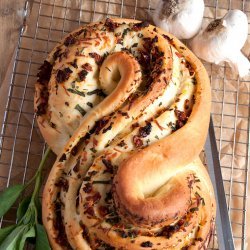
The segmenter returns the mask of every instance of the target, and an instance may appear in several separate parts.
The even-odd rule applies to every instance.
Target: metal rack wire
[[[155,0],[80,0],[76,1],[62,0],[35,0],[26,2],[24,10],[24,20],[17,47],[4,116],[2,128],[0,135],[0,189],[10,185],[22,182],[25,183],[34,173],[44,151],[45,145],[36,125],[33,109],[33,93],[37,70],[49,52],[65,34],[83,24],[109,16],[133,18],[144,20],[150,18],[148,13],[154,9]],[[213,94],[213,119],[224,182],[229,214],[231,219],[234,239],[237,249],[246,249],[246,217],[247,213],[246,204],[249,170],[249,141],[250,111],[249,107],[250,97],[250,79],[241,80],[231,73],[227,65],[215,65],[204,63],[211,78]],[[220,16],[229,9],[237,8],[244,10],[250,19],[250,2],[243,0],[236,1],[224,0],[205,0],[206,7],[208,11],[205,20],[211,20]],[[15,206],[9,213],[0,221],[4,225],[14,222]],[[216,234],[210,244],[210,249],[218,249]],[[234,193],[237,188],[242,193]],[[28,16],[30,10],[32,5],[32,10]]]

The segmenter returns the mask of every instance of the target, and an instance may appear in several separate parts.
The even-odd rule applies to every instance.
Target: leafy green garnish
[[[43,226],[40,224],[36,224],[36,236],[37,234],[36,241],[36,248],[34,249],[39,250],[45,250],[50,249],[49,244],[46,233]]]
[[[25,189],[33,183],[35,183],[34,188],[32,195],[23,199],[19,204],[16,217],[17,219],[17,224],[6,227],[0,229],[0,250],[19,250],[24,249],[25,244],[28,238],[36,238],[36,249],[39,250],[41,249],[46,250],[51,249],[44,229],[40,222],[41,205],[39,199],[39,191],[41,187],[42,174],[42,170],[44,166],[50,152],[50,149],[48,148],[45,153],[41,161],[36,173],[27,184],[23,185],[19,184],[14,186],[9,187],[3,191],[0,195],[0,217],[6,214],[6,213],[16,201]]]
[[[2,193],[0,195],[1,204],[0,209],[0,217],[2,217],[11,207],[15,202],[16,200],[20,195],[23,191],[25,187],[24,185],[18,184],[19,185],[12,186],[8,188]]]
[[[20,203],[18,208],[16,218],[17,216],[17,221],[20,221],[25,214],[29,206],[31,200],[31,196],[27,197],[25,197]]]
[[[4,240],[13,230],[14,228],[15,230],[16,225],[13,225],[3,228],[0,229],[0,245]]]

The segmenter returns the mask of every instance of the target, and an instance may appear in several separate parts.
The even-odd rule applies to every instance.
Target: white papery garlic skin
[[[156,8],[154,13],[152,17],[154,22],[157,26],[181,39],[189,39],[193,37],[193,36],[197,34],[201,27],[204,11],[204,0],[158,0]]]
[[[244,56],[241,50],[245,43],[247,39],[248,33],[248,22],[247,17],[242,11],[238,10],[231,10],[221,19],[217,19],[213,21],[207,26],[205,30],[201,31],[190,43],[191,48],[196,55],[202,59],[209,62],[217,64],[224,61],[228,62],[231,67],[242,77],[249,75],[250,71],[250,63],[248,59]]]

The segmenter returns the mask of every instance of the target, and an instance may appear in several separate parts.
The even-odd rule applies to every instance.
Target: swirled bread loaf
[[[207,172],[199,158],[207,134],[210,112],[210,87],[206,72],[200,61],[180,42],[176,38],[145,22],[121,19],[108,19],[102,22],[87,25],[72,33],[52,52],[41,68],[36,86],[35,105],[38,117],[38,123],[44,138],[58,156],[47,181],[43,195],[43,220],[53,249],[199,249],[206,248],[213,228],[215,213],[215,203],[213,189]]]

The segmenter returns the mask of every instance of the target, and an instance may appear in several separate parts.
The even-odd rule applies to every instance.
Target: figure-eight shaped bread
[[[199,249],[207,247],[213,227],[215,215],[215,203],[212,185],[206,170],[198,157],[204,145],[210,117],[210,87],[206,72],[200,61],[180,42],[174,37],[153,26],[143,22],[121,19],[108,20],[88,25],[69,35],[52,53],[41,69],[36,87],[36,96],[35,105],[38,112],[38,122],[45,138],[59,156],[51,171],[43,193],[43,221],[53,249],[184,249]],[[60,143],[68,140],[63,150]],[[90,107],[87,111],[86,104]]]

